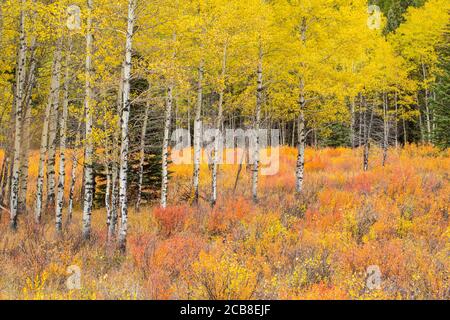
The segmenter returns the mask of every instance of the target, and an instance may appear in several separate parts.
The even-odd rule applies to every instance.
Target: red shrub
[[[189,212],[189,208],[185,206],[172,206],[174,207],[169,207],[165,209],[158,207],[153,210],[154,217],[155,217],[159,226],[161,233],[165,236],[169,236],[174,233],[182,231],[185,225],[186,220]]]

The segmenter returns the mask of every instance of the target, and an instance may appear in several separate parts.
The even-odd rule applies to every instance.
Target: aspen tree
[[[139,212],[142,199],[142,193],[143,181],[144,171],[145,155],[146,137],[150,105],[151,104],[147,103],[144,113],[144,117],[141,130],[140,143],[140,159],[139,166],[138,189],[138,193],[135,207],[137,212]],[[163,160],[163,165],[164,163],[164,158]],[[163,177],[164,179],[164,174]]]
[[[168,151],[169,143],[169,139],[171,119],[172,110],[173,102],[173,88],[170,83],[167,90],[166,104],[164,122],[164,134],[163,138],[162,161],[162,173],[161,196],[161,200],[160,204],[162,208],[166,208],[167,204],[168,175],[168,163],[169,149]]]
[[[212,175],[212,192],[211,205],[215,206],[217,199],[217,175],[219,160],[220,152],[219,147],[223,147],[220,144],[221,135],[222,135],[221,129],[223,120],[223,105],[224,99],[225,81],[227,69],[227,54],[228,44],[226,41],[223,47],[222,69],[221,74],[221,87],[219,91],[218,112],[216,122],[215,134],[214,143],[214,149]]]
[[[256,140],[255,148],[253,156],[253,161],[254,161],[252,173],[252,197],[254,202],[258,202],[258,181],[259,167],[260,143],[259,134],[261,118],[261,112],[263,97],[263,49],[260,43],[259,50],[258,58],[257,75],[257,81],[256,104],[255,113],[254,128],[256,136],[255,138]]]
[[[91,230],[91,218],[94,187],[93,166],[93,155],[94,155],[92,134],[93,122],[92,87],[92,68],[93,32],[92,12],[93,8],[93,0],[87,0],[87,4],[88,8],[87,13],[86,40],[85,81],[85,115],[86,119],[85,128],[85,140],[84,167],[84,191],[83,212],[82,231],[83,239],[87,240],[90,238]]]
[[[202,127],[201,118],[203,98],[203,88],[204,66],[203,59],[199,65],[198,70],[197,93],[197,103],[195,111],[194,128],[194,160],[193,181],[194,195],[193,202],[197,204],[199,199],[199,187],[200,167],[201,145]]]
[[[52,111],[57,107],[59,98],[59,90],[60,80],[59,80],[61,68],[61,47],[59,44],[55,49],[52,65],[51,80],[49,96],[45,111],[44,120],[41,138],[40,152],[38,168],[38,173],[36,185],[35,219],[38,224],[41,218],[43,205],[44,181],[44,174],[46,159],[49,143],[49,136],[50,118]]]
[[[26,70],[25,72],[26,64],[25,14],[24,8],[25,4],[25,0],[21,0],[19,6],[20,6],[19,31],[19,44],[17,64],[17,69],[14,114],[15,118],[14,123],[14,130],[15,134],[14,138],[11,186],[10,203],[10,225],[11,229],[16,230],[17,224],[19,181],[20,158],[22,127],[22,111],[24,96]]]
[[[60,86],[62,50],[62,38],[58,38],[56,46],[56,56],[55,73],[51,75],[55,77],[56,85],[55,90],[51,93],[53,94],[52,101],[52,106],[50,112],[48,134],[48,147],[47,170],[47,195],[46,208],[55,208],[55,193],[56,181],[55,175],[56,153],[56,141],[58,125],[58,121],[60,90]]]
[[[124,73],[123,92],[121,127],[121,144],[120,161],[119,184],[119,196],[121,217],[121,221],[119,233],[119,247],[122,252],[124,252],[126,248],[126,244],[128,221],[127,185],[128,159],[129,138],[128,127],[131,100],[130,97],[130,83],[132,63],[132,41],[134,30],[136,4],[136,0],[129,0],[128,5],[127,31],[125,49]]]
[[[56,205],[56,214],[55,212],[56,219],[55,223],[57,232],[62,232],[62,215],[64,204],[65,175],[65,162],[66,142],[67,122],[69,103],[70,77],[70,56],[72,48],[71,38],[69,36],[68,41],[68,48],[66,54],[65,65],[64,92],[63,96],[62,113],[60,120],[60,151],[59,149],[60,157],[59,162],[58,183],[58,187]]]
[[[73,212],[74,195],[76,180],[76,176],[78,165],[78,158],[77,151],[80,146],[81,135],[80,130],[81,132],[81,122],[79,122],[78,127],[76,133],[75,143],[73,147],[72,153],[71,176],[69,187],[68,201],[67,216],[67,224],[70,224],[71,220],[72,220]]]

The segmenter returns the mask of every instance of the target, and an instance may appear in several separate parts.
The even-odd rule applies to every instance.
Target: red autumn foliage
[[[161,231],[161,234],[167,237],[174,233],[182,231],[185,225],[190,208],[186,206],[173,206],[165,209],[163,208],[157,207],[153,210],[153,214],[156,220]]]

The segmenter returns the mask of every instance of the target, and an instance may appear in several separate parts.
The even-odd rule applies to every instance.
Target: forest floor
[[[304,192],[299,197],[294,194],[296,149],[284,147],[280,152],[280,170],[277,175],[260,177],[260,201],[256,205],[251,202],[250,171],[244,168],[235,192],[234,187],[237,165],[220,166],[219,185],[219,201],[213,210],[207,201],[210,188],[208,167],[203,165],[201,175],[201,200],[198,207],[189,205],[189,187],[192,171],[191,166],[172,166],[172,178],[169,185],[171,207],[162,211],[157,205],[144,207],[137,214],[130,204],[128,247],[124,256],[106,246],[105,209],[93,211],[93,236],[89,243],[81,242],[81,211],[77,209],[73,220],[59,239],[54,232],[53,213],[46,214],[42,226],[34,226],[31,213],[20,216],[18,233],[9,232],[7,212],[3,212],[0,221],[0,299],[305,299],[450,299],[450,268],[449,185],[450,156],[429,146],[410,146],[400,149],[390,149],[386,167],[381,167],[381,152],[374,148],[371,153],[369,171],[362,172],[362,151],[343,148],[307,150]],[[81,289],[67,289],[68,266],[81,269]],[[35,187],[37,161],[32,159],[30,170],[30,188]],[[381,278],[380,286],[369,285],[374,274],[368,274],[367,270],[379,270]],[[28,202],[32,204],[33,194],[31,189]]]

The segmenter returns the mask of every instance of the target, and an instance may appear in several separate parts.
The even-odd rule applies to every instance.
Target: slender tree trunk
[[[55,209],[55,195],[56,181],[55,174],[56,152],[56,139],[58,127],[59,100],[60,92],[61,63],[62,57],[62,38],[59,38],[57,44],[56,54],[55,75],[56,85],[53,98],[52,99],[52,105],[50,113],[49,123],[48,144],[47,174],[47,198],[46,207],[49,209]]]
[[[246,144],[241,157],[239,160],[239,163],[238,170],[236,174],[235,181],[233,189],[233,194],[234,194],[237,188],[240,176],[242,171],[244,160],[248,151],[247,149],[247,145]]]
[[[6,176],[7,169],[8,165],[8,159],[6,154],[5,153],[2,160],[2,164],[0,172],[0,206],[2,203],[2,198],[3,186]]]
[[[112,240],[115,234],[118,216],[119,189],[118,188],[119,165],[118,160],[120,157],[121,139],[121,135],[120,130],[116,130],[114,136],[114,141],[115,147],[113,151],[112,171],[111,202],[111,214],[110,221],[108,229],[108,241]],[[124,73],[124,66],[122,67],[121,75],[119,83],[119,92],[117,98],[117,113],[119,117],[118,128],[121,128],[121,124],[123,97]]]
[[[426,142],[430,144],[431,138],[431,121],[429,105],[429,91],[427,85],[425,88],[424,98],[426,127],[427,133]],[[425,64],[422,63],[422,69],[424,83],[427,78],[427,73]]]
[[[69,42],[68,49],[66,53],[65,66],[64,93],[62,115],[60,121],[60,149],[59,170],[57,199],[55,217],[56,221],[55,222],[57,232],[62,232],[62,216],[64,204],[65,176],[65,161],[66,141],[67,123],[69,100],[70,78],[70,67],[71,41],[70,37],[68,41]]]
[[[369,122],[368,124],[365,123],[364,128],[365,133],[364,144],[363,166],[364,171],[368,171],[369,167],[369,159],[370,143],[370,139],[373,121],[374,113],[375,106],[372,106]],[[364,122],[367,122],[366,121],[366,115],[364,118]]]
[[[211,206],[215,206],[217,199],[217,177],[219,161],[220,153],[220,144],[222,133],[221,135],[221,130],[223,119],[223,107],[224,97],[225,83],[227,63],[227,49],[228,44],[226,42],[223,49],[222,67],[221,78],[223,82],[219,94],[218,108],[218,112],[216,122],[215,134],[214,141],[214,153],[212,173],[212,187]]]
[[[394,95],[395,111],[395,147],[398,148],[399,144],[398,124],[399,120],[398,109],[398,98],[397,93],[396,91]]]
[[[168,180],[168,156],[169,138],[171,119],[171,113],[173,102],[173,90],[172,85],[169,85],[167,92],[166,108],[165,113],[164,128],[164,132],[162,154],[162,172],[161,195],[161,200],[160,204],[162,208],[166,208],[167,204]]]
[[[298,153],[296,165],[296,192],[300,194],[303,190],[304,172],[305,153],[306,143],[305,122],[304,113],[306,102],[304,95],[304,82],[302,78],[300,81],[300,97],[299,101],[300,105],[300,114],[298,118]]]
[[[296,192],[300,194],[303,190],[304,174],[305,150],[306,144],[305,145],[306,140],[305,129],[305,119],[302,110],[298,118],[298,153],[296,165]]]
[[[203,99],[203,61],[201,61],[198,70],[198,76],[197,99],[197,105],[195,114],[194,127],[194,166],[193,179],[194,197],[193,202],[197,204],[199,199],[199,183],[200,167],[201,145],[202,126],[201,123],[202,103]]]
[[[52,71],[49,96],[47,106],[46,105],[44,120],[41,138],[40,151],[40,155],[39,159],[36,192],[35,217],[36,223],[39,223],[41,219],[43,203],[44,181],[44,172],[45,168],[46,156],[48,146],[49,126],[51,111],[54,106],[54,100],[56,95],[59,95],[60,52],[60,48],[56,48],[53,59],[52,67]]]
[[[252,198],[255,203],[259,202],[258,201],[258,177],[259,173],[260,151],[260,147],[259,134],[261,118],[261,111],[263,100],[263,52],[260,44],[259,53],[257,71],[257,82],[256,103],[254,123],[255,139],[255,145],[253,157],[252,182]]]
[[[355,136],[355,121],[356,123],[355,114],[355,98],[352,98],[351,105],[351,118],[350,137],[352,149],[354,149],[356,145]]]
[[[19,186],[20,154],[21,149],[22,119],[22,110],[24,99],[24,94],[26,71],[25,72],[26,64],[26,50],[25,27],[24,25],[25,21],[25,13],[24,11],[25,1],[21,0],[20,7],[21,5],[19,28],[19,45],[17,65],[16,80],[15,102],[15,106],[14,110],[15,114],[15,132],[13,152],[11,187],[10,202],[10,225],[11,229],[16,230],[17,226],[18,200]]]
[[[385,166],[387,159],[389,140],[389,128],[388,107],[388,98],[386,93],[383,93],[383,151],[382,166]]]
[[[19,211],[22,212],[26,210],[27,206],[28,175],[30,142],[31,108],[32,93],[36,80],[36,65],[37,61],[35,56],[36,52],[36,39],[33,37],[31,41],[30,50],[30,66],[28,71],[27,86],[23,105],[26,111],[24,113],[24,123],[22,136],[23,140],[21,154],[20,178],[19,201]]]
[[[71,179],[69,189],[68,205],[67,220],[67,224],[70,224],[72,219],[73,211],[74,195],[76,180],[76,175],[78,164],[78,158],[77,153],[80,146],[81,134],[80,132],[81,128],[81,121],[78,125],[75,141],[75,144],[72,151],[72,158],[71,175]]]
[[[416,102],[418,110],[418,115],[419,125],[421,140],[421,144],[424,144],[425,142],[425,138],[423,125],[422,118],[422,111],[420,106],[419,93],[418,91],[416,94]]]
[[[126,248],[127,226],[128,209],[127,204],[127,184],[128,162],[128,154],[129,142],[128,125],[130,109],[130,82],[132,62],[132,41],[135,17],[136,0],[129,0],[128,9],[128,16],[127,31],[125,51],[124,79],[123,90],[123,105],[121,127],[121,147],[120,162],[119,185],[119,195],[120,203],[121,221],[119,235],[119,247],[122,252],[124,252]]]
[[[2,174],[2,178],[0,184],[0,205],[4,205],[4,201],[9,178],[8,179],[9,173],[10,163],[9,152],[5,151],[3,163]],[[0,208],[0,214],[3,209]]]
[[[364,104],[363,102],[364,98],[362,94],[360,92],[359,97],[359,132],[358,143],[358,147],[361,147],[363,144],[364,137],[363,136],[363,118],[365,115],[365,110],[363,113],[362,111]]]
[[[6,186],[5,197],[9,202],[11,195],[11,185],[13,169],[13,164],[12,162],[13,158],[12,149],[10,152],[11,156],[10,157],[10,164],[8,168],[7,178],[6,181]],[[13,146],[11,144],[11,150]]]
[[[112,180],[111,165],[109,162],[105,164],[106,178],[107,179],[106,184],[105,197],[105,201],[107,228],[107,229],[109,233],[109,228],[111,221],[111,186]]]
[[[139,212],[142,198],[143,177],[144,175],[145,152],[145,147],[146,137],[147,127],[149,112],[149,104],[147,103],[145,110],[144,118],[142,126],[141,134],[140,149],[140,156],[139,173],[138,192],[136,204],[136,212]]]
[[[405,147],[408,141],[407,140],[407,132],[406,125],[406,121],[407,120],[403,119],[403,127],[404,143]]]
[[[25,99],[24,106],[25,110],[23,122],[22,135],[23,140],[21,148],[19,178],[19,188],[18,209],[19,213],[26,212],[27,201],[26,196],[27,198],[28,174],[29,160],[30,138],[31,110],[31,105],[27,104]]]
[[[85,86],[85,115],[86,119],[85,130],[85,139],[84,172],[84,195],[83,212],[82,235],[84,240],[88,240],[90,238],[91,230],[91,218],[94,187],[93,164],[93,140],[92,136],[93,118],[92,95],[92,55],[93,45],[92,22],[92,18],[93,0],[87,0],[88,9],[87,18],[86,51],[85,71],[86,75]]]

